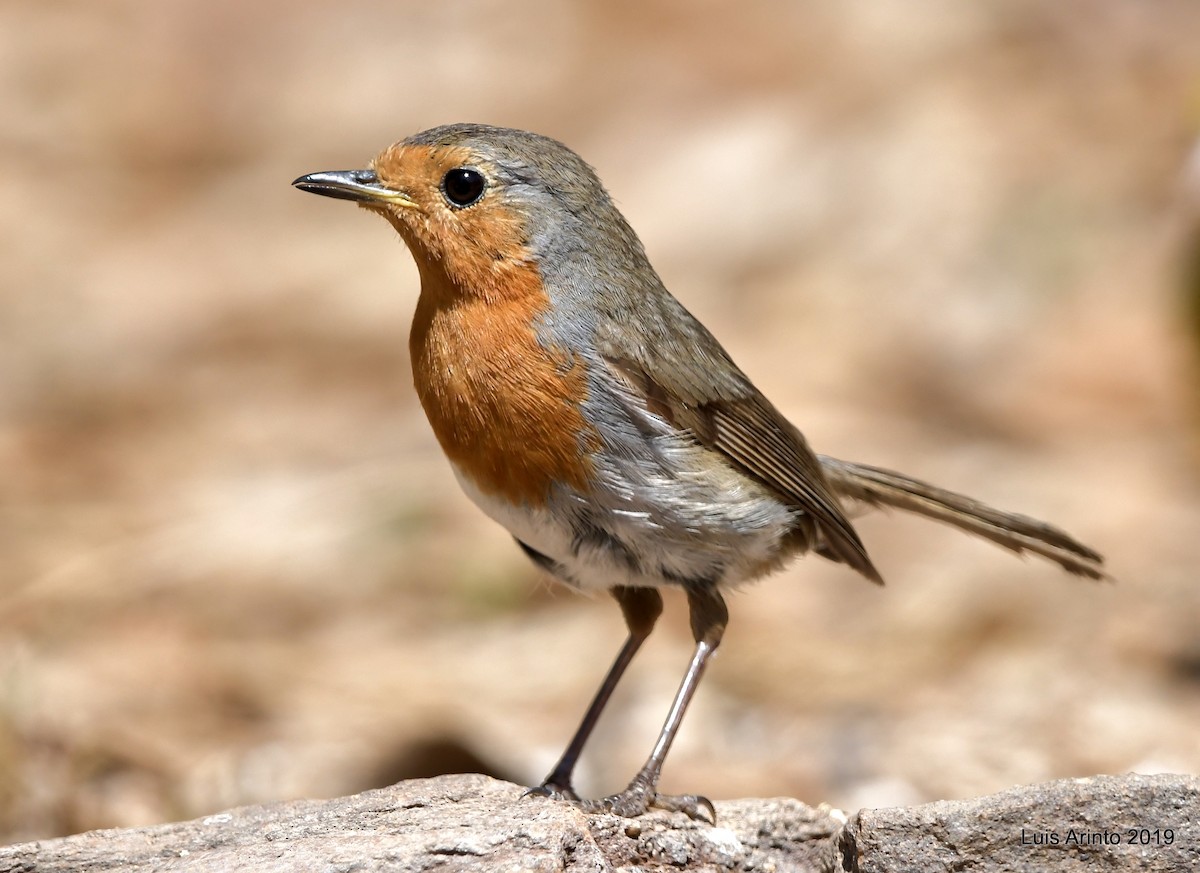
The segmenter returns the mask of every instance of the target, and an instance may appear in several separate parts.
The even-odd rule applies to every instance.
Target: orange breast
[[[503,297],[468,297],[454,291],[442,272],[423,266],[421,295],[410,336],[415,386],[424,410],[445,453],[483,492],[521,505],[543,506],[556,482],[582,490],[592,470],[583,448],[598,446],[598,438],[582,416],[579,407],[587,392],[584,364],[565,355],[551,353],[537,342],[532,321],[549,305],[535,268],[528,265],[507,275]]]

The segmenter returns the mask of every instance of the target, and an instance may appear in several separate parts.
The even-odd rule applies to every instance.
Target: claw
[[[717,817],[714,805],[708,798],[700,795],[680,795],[676,796],[655,794],[650,803],[651,807],[673,812],[684,812],[691,820],[704,821],[711,825],[715,825]]]

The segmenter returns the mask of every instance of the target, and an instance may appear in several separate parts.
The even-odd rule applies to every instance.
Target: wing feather
[[[782,500],[812,518],[825,542],[811,544],[820,547],[823,554],[849,565],[872,581],[882,582],[863,545],[825,479],[823,468],[801,433],[763,396],[721,351],[721,379],[709,380],[711,397],[698,387],[705,384],[691,361],[681,355],[674,356],[669,367],[654,367],[625,357],[605,356],[610,368],[648,402],[646,406],[678,428],[691,432],[700,444],[720,454],[725,461],[779,495]]]

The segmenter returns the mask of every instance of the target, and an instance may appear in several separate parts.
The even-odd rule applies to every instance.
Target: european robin
[[[848,566],[876,584],[882,581],[845,511],[844,502],[900,508],[954,525],[1013,550],[1041,555],[1074,574],[1103,579],[1102,556],[1047,523],[1005,512],[895,472],[815,454],[804,437],[742,372],[710,332],[664,288],[637,237],[589,165],[562,143],[528,131],[457,123],[420,132],[383,150],[366,169],[312,173],[293,182],[300,190],[353,201],[387,219],[408,246],[419,270],[421,290],[409,339],[416,393],[463,490],[485,513],[505,527],[536,565],[573,589],[608,589],[622,609],[629,635],[561,759],[534,793],[570,800],[586,809],[636,816],[653,806],[713,817],[712,803],[700,796],[667,797],[656,792],[661,768],[699,681],[724,632],[728,615],[723,593],[809,551]],[[661,615],[661,588],[684,591],[695,641],[694,654],[649,758],[623,792],[601,800],[581,800],[571,785],[575,765],[615,685]]]

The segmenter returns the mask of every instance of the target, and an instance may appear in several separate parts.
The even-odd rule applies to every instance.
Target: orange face
[[[546,347],[538,338],[535,324],[551,305],[529,246],[526,217],[506,200],[494,166],[466,147],[398,143],[377,156],[370,170],[312,174],[296,184],[308,190],[355,201],[388,219],[409,246],[421,276],[421,294],[410,335],[414,380],[421,403],[446,454],[482,491],[523,505],[542,506],[556,484],[583,489],[592,471],[586,454],[599,440],[580,412],[587,390],[584,364],[563,351]]]
[[[380,186],[403,195],[403,199],[364,201],[363,206],[383,214],[405,239],[421,271],[424,287],[450,285],[457,294],[495,299],[507,298],[520,291],[512,286],[519,281],[515,274],[532,268],[524,217],[503,201],[492,169],[467,148],[396,144],[383,152],[371,163]]]

